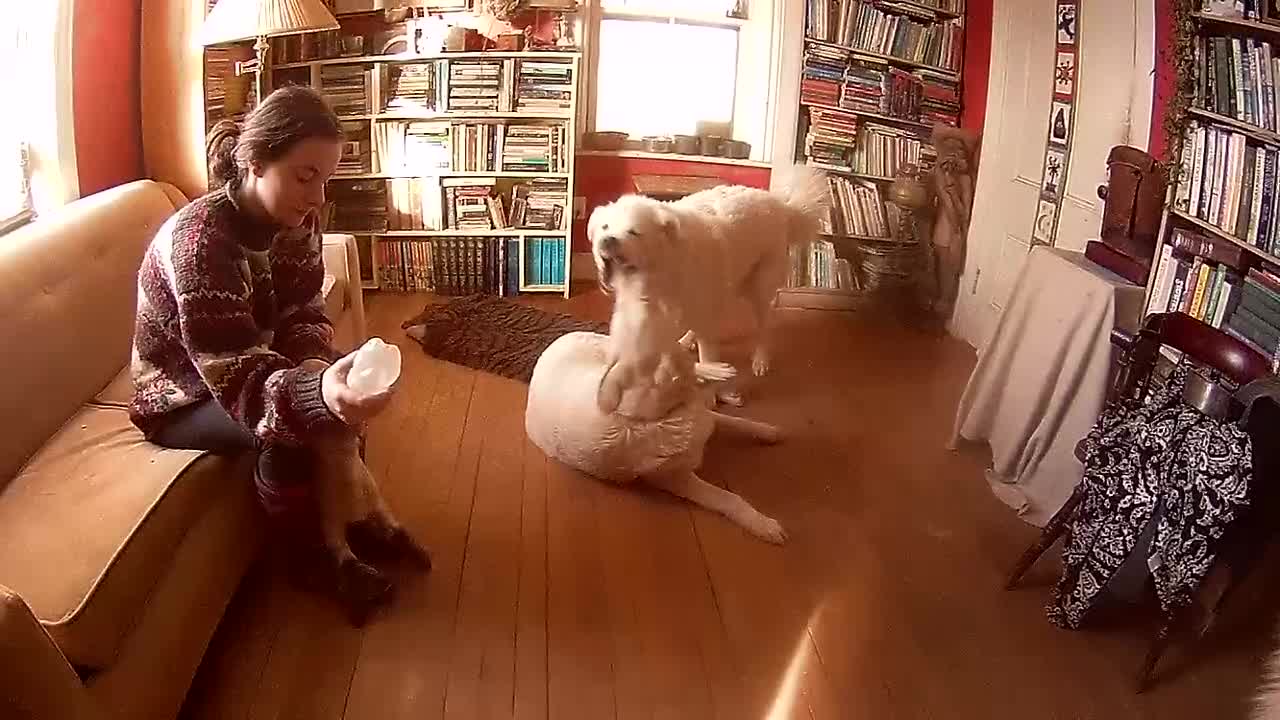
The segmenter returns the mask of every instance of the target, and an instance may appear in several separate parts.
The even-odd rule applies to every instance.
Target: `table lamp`
[[[255,39],[256,59],[236,64],[236,75],[255,73],[255,100],[260,103],[265,91],[263,70],[269,45],[267,39],[271,37],[339,29],[339,23],[321,0],[219,0],[206,17],[202,30],[202,44],[206,46]]]

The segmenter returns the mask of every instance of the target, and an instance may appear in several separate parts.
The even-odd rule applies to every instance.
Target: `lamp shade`
[[[321,0],[219,0],[206,18],[201,33],[202,44],[206,46],[258,38],[339,29],[339,23]]]

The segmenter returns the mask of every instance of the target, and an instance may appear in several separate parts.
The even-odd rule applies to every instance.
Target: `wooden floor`
[[[228,611],[189,697],[184,719],[423,720],[433,718],[815,718],[1242,718],[1277,614],[1271,572],[1245,587],[1214,632],[1192,654],[1172,650],[1162,685],[1143,697],[1131,693],[1131,681],[1152,627],[1142,624],[1073,633],[1054,628],[1042,613],[1057,561],[1047,558],[1014,593],[1001,590],[1003,574],[1036,532],[992,498],[984,483],[981,451],[947,452],[953,411],[973,360],[969,348],[868,313],[853,315],[781,310],[775,373],[749,391],[748,415],[785,425],[789,441],[771,448],[713,439],[702,476],[732,489],[786,526],[791,542],[780,548],[759,543],[722,519],[663,496],[612,488],[547,461],[523,436],[524,385],[428,359],[403,335],[399,324],[422,308],[424,297],[390,295],[369,298],[370,332],[399,342],[405,350],[403,378],[393,406],[372,427],[369,462],[400,519],[434,552],[434,573],[401,586],[396,606],[362,630],[352,630],[326,602],[294,591],[259,570],[249,576]],[[592,290],[566,303],[571,312],[604,318],[608,304]]]

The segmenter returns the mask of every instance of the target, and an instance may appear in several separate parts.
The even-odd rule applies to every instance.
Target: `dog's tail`
[[[803,164],[795,164],[778,172],[778,180],[773,190],[794,213],[793,229],[788,240],[793,243],[806,242],[816,235],[831,206],[831,195],[829,182],[826,174],[819,169]]]

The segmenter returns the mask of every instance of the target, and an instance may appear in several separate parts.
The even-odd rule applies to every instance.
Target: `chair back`
[[[1180,312],[1150,315],[1145,323],[1143,334],[1153,333],[1153,340],[1182,352],[1196,361],[1219,372],[1224,376],[1241,385],[1271,375],[1271,363],[1254,349],[1236,338],[1195,318]]]

